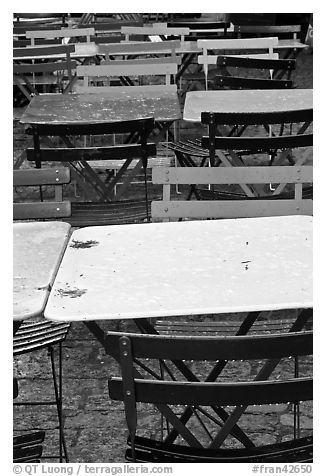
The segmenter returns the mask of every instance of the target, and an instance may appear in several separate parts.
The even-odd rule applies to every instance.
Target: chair
[[[139,81],[141,77],[148,76],[155,76],[156,79],[155,84],[159,90],[162,87],[157,80],[162,79],[161,84],[169,86],[172,82],[172,78],[177,72],[177,62],[169,58],[165,62],[165,58],[161,58],[157,61],[150,59],[111,61],[108,64],[77,66],[77,76],[82,79],[82,85],[77,84],[75,90],[79,93],[92,93],[105,92],[106,88],[111,88],[109,78],[112,78],[112,82],[117,82],[118,77],[123,86],[134,86],[134,82],[129,78],[132,77]]]
[[[215,89],[223,88],[238,89],[286,89],[293,88],[293,82],[291,79],[291,75],[295,68],[295,60],[266,59],[258,58],[253,58],[233,56],[217,56],[217,67],[218,73],[215,77]],[[282,79],[286,73],[286,79]],[[234,74],[235,70],[237,74]]]
[[[42,455],[43,449],[42,443],[43,443],[45,436],[45,431],[39,431],[41,432],[36,432],[18,436],[13,438],[13,463],[40,463],[40,459]]]
[[[278,43],[278,37],[269,37],[267,38],[230,39],[208,40],[198,40],[197,43],[198,48],[202,50],[202,54],[198,54],[198,64],[203,66],[205,81],[205,89],[208,89],[209,67],[212,64],[216,70],[217,58],[216,51],[225,55],[225,51],[232,51],[233,55],[245,52],[247,56],[251,56],[263,58],[275,59],[275,49]],[[210,54],[213,50],[214,54]]]
[[[140,41],[119,43],[101,46],[100,53],[105,55],[105,60],[103,64],[112,64],[112,60],[117,56],[124,57],[127,61],[129,57],[133,58],[136,57],[138,58],[142,56],[152,57],[153,63],[157,62],[159,64],[164,61],[168,62],[170,61],[174,63],[180,64],[181,58],[176,56],[176,50],[182,46],[180,40],[172,40],[170,41],[158,42]]]
[[[45,30],[40,30],[26,31],[26,38],[30,39],[32,47],[36,45],[37,40],[43,40],[45,45],[49,39],[58,39],[62,42],[77,43],[81,40],[83,40],[90,44],[91,40],[91,37],[95,35],[95,31],[94,28],[63,28],[59,29]]]
[[[70,217],[71,211],[71,205],[69,201],[63,199],[63,185],[70,183],[70,170],[67,168],[48,168],[44,169],[22,169],[13,171],[13,185],[15,188],[22,187],[39,187],[38,190],[40,201],[28,202],[24,201],[20,203],[14,202],[13,207],[13,216],[14,220],[57,219]],[[50,186],[54,187],[55,195],[55,200],[43,200],[42,186]],[[19,199],[18,195],[15,200]]]
[[[148,137],[154,126],[154,118],[146,118],[137,120],[125,121],[101,125],[82,125],[74,127],[62,126],[62,136],[73,136],[89,134],[95,135],[110,134],[120,134],[130,142],[122,144],[117,144],[99,147],[93,146],[58,148],[49,147],[41,150],[40,166],[43,161],[58,162],[69,165],[76,173],[77,179],[86,181],[92,189],[97,195],[95,201],[72,202],[72,215],[66,220],[73,226],[84,226],[120,223],[130,223],[142,220],[149,220],[149,215],[147,181],[147,166],[148,158],[156,154],[156,145],[148,142]],[[144,177],[145,199],[137,200],[120,200],[135,176],[143,170]],[[101,161],[107,173],[106,179],[102,180],[93,169],[90,164],[97,161]],[[110,162],[119,161],[119,170],[114,176],[110,172]],[[35,149],[27,149],[27,160],[36,161]],[[114,196],[114,191],[116,186],[120,181],[123,176],[125,180]],[[136,164],[127,175],[125,174],[130,164],[134,164],[136,158]],[[46,136],[50,133],[46,128],[39,133]],[[134,142],[130,143],[131,138]]]
[[[13,338],[13,353],[14,357],[47,348],[50,359],[55,399],[54,401],[40,401],[34,402],[24,401],[14,402],[14,406],[31,405],[55,405],[58,413],[59,431],[59,457],[61,463],[64,459],[68,463],[68,455],[65,442],[62,409],[62,346],[70,327],[70,323],[56,323],[45,320],[40,318],[38,319],[29,319],[22,322]],[[56,219],[68,217],[71,213],[70,202],[62,200],[62,186],[70,182],[70,169],[62,169],[52,168],[50,169],[30,169],[13,171],[13,187],[37,187],[40,194],[41,202],[36,201],[32,202],[14,203],[13,208],[13,220],[46,219]],[[31,457],[27,461],[38,460],[42,453],[42,447],[40,446],[44,439],[44,432],[30,436],[32,438],[18,437],[14,442],[14,457],[19,461],[25,461],[22,457]],[[42,186],[55,186],[55,201],[43,201]],[[55,366],[55,349],[58,345],[58,370]]]
[[[292,58],[296,57],[299,51],[303,46],[300,40],[302,41],[302,25],[265,25],[253,24],[243,25],[239,24],[234,26],[234,35],[238,38],[255,37],[262,38],[268,36],[277,36],[279,39],[279,43],[276,49],[281,52],[284,51],[283,59]]]
[[[275,378],[273,372],[281,362],[290,357],[308,358],[312,353],[312,331],[291,333],[228,337],[196,337],[129,334],[108,332],[106,336],[106,351],[120,362],[122,377],[111,377],[109,381],[109,396],[114,400],[124,401],[126,419],[130,437],[128,443],[132,447],[126,451],[126,461],[138,462],[312,462],[312,436],[298,437],[296,427],[293,440],[264,446],[256,446],[257,441],[237,425],[249,405],[267,405],[267,412],[272,413],[275,405],[287,403],[296,404],[300,401],[312,401],[312,378],[308,376],[297,378],[288,377],[279,378],[279,369]],[[170,423],[161,441],[137,435],[137,404],[140,402],[153,404]],[[260,364],[256,377],[236,380],[221,379],[220,374],[227,365],[241,366],[241,361],[251,362],[258,360]],[[235,447],[231,443],[233,438],[241,442],[243,447]],[[227,447],[221,446],[228,442]]]
[[[56,91],[66,93],[71,91],[73,75],[73,71],[76,67],[76,62],[71,59],[71,54],[76,50],[73,45],[52,46],[28,48],[14,48],[13,55],[14,60],[13,69],[13,82],[30,102],[33,96],[39,94],[40,90],[44,92],[51,87],[55,87]]]
[[[153,182],[163,184],[163,200],[159,201],[152,200],[152,217],[153,221],[182,219],[233,218],[239,218],[259,216],[275,216],[300,214],[311,215],[313,209],[311,193],[303,193],[303,184],[312,183],[313,177],[313,171],[312,166],[258,166],[247,167],[162,167],[153,169]],[[245,193],[221,191],[212,191],[208,190],[206,196],[204,191],[193,189],[193,193],[201,200],[175,200],[171,199],[170,191],[171,185],[178,185],[211,184],[227,184],[231,186],[237,184],[244,188],[249,187],[245,190],[253,194],[249,198]],[[295,192],[289,192],[260,197],[255,195],[251,187],[256,183],[263,184],[278,183],[282,185],[289,183],[295,184]]]

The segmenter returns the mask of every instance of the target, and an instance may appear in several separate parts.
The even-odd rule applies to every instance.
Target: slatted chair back
[[[214,167],[194,167],[190,165],[174,170],[153,170],[153,183],[163,183],[163,201],[152,203],[152,216],[159,219],[194,218],[222,218],[298,214],[312,214],[312,198],[311,189],[304,189],[303,184],[312,183],[312,166],[302,166],[310,158],[313,141],[313,136],[308,129],[312,121],[312,109],[307,110],[271,113],[202,113],[202,124],[208,125],[208,136],[202,137],[202,147],[207,150],[206,164]],[[170,201],[170,184],[182,184],[191,185],[188,200]],[[189,200],[193,194],[198,198],[203,198],[195,186],[206,183],[206,185],[219,184],[211,193],[206,193],[208,200],[193,201]],[[226,133],[221,130],[226,126],[232,127],[232,131]],[[221,184],[230,184],[225,191]],[[270,184],[274,184],[274,189],[265,191],[270,188]],[[285,160],[291,166],[283,166]],[[234,191],[234,186],[241,191]],[[251,126],[255,126],[254,134]],[[279,126],[281,131],[275,132]]]
[[[70,183],[70,170],[67,168],[50,168],[46,169],[22,169],[13,171],[13,187],[50,186],[54,186],[55,192],[55,196],[54,201],[42,201],[13,203],[13,216],[14,220],[45,219],[65,218],[71,216],[71,206],[70,201],[63,200],[63,185]],[[41,194],[41,199],[44,197]]]
[[[61,39],[61,41],[67,40],[71,43],[77,43],[79,38],[86,38],[86,42],[91,43],[91,37],[95,35],[95,28],[61,28],[63,29],[43,30],[26,31],[26,38],[31,40],[31,45],[34,46],[36,40],[41,40],[57,39]]]
[[[141,119],[103,124],[102,129],[98,125],[93,128],[89,125],[81,124],[78,128],[62,125],[62,135],[83,135],[122,134],[124,139],[132,137],[134,142],[97,147],[91,146],[69,148],[49,148],[41,150],[41,157],[37,160],[34,148],[27,149],[27,160],[36,161],[40,167],[42,162],[55,162],[66,163],[88,182],[100,197],[98,202],[73,202],[72,207],[72,216],[68,221],[74,226],[89,226],[136,222],[147,218],[149,221],[149,208],[147,192],[147,170],[148,158],[156,155],[156,146],[153,142],[149,142],[148,138],[155,125],[154,118]],[[138,173],[144,173],[145,199],[120,201],[131,182]],[[92,169],[88,162],[101,161],[103,169],[106,161],[108,171],[111,171],[110,163],[119,160],[122,165],[118,172],[111,178],[109,174],[105,184]],[[114,195],[116,185],[121,182],[122,175],[125,180]],[[49,135],[49,130],[46,128],[39,133],[45,135]],[[81,169],[80,162],[87,165],[85,169]],[[128,168],[128,177],[124,176]],[[136,158],[137,164],[133,166]]]
[[[218,73],[215,78],[215,82],[216,88],[245,89],[288,89],[293,87],[293,82],[291,79],[291,75],[295,68],[296,61],[292,59],[285,60],[281,59],[252,58],[235,56],[217,56],[217,69]],[[285,73],[287,79],[281,79]]]
[[[185,37],[190,35],[190,29],[186,27],[178,27],[176,28],[167,26],[167,23],[158,23],[154,24],[148,25],[141,27],[131,27],[125,26],[121,27],[121,32],[125,37],[125,41],[130,41],[130,35],[141,35],[145,38],[158,37],[173,37],[180,38],[181,42],[185,41]]]
[[[136,449],[139,442],[150,446],[157,458],[163,455],[172,461],[176,455],[184,461],[217,461],[221,462],[226,461],[254,461],[268,448],[274,455],[275,461],[282,458],[281,447],[249,447],[237,453],[218,449],[235,428],[236,423],[249,405],[273,405],[312,400],[312,377],[308,377],[277,379],[273,379],[272,373],[282,359],[290,357],[304,357],[312,355],[313,337],[311,331],[251,336],[209,337],[167,336],[142,334],[107,333],[105,341],[106,351],[120,362],[122,377],[112,377],[109,381],[109,395],[114,400],[124,401],[126,420],[130,435],[131,449],[129,458],[137,461]],[[138,402],[152,403],[167,417],[173,428],[162,443],[145,438],[136,438]],[[197,438],[194,422],[191,427],[186,425],[190,417],[186,418],[187,411],[192,408],[205,414],[203,408],[208,407],[217,411],[229,406],[237,407],[229,415],[225,416],[224,424],[212,433],[209,448],[203,450],[202,446]],[[240,365],[240,361],[249,362],[253,360],[263,362],[256,376],[238,381],[220,379],[216,382],[219,367],[223,367],[232,361]],[[196,374],[203,375],[198,368],[199,361],[203,366],[212,361],[215,377],[209,374],[205,381]],[[173,432],[181,435],[193,451],[179,445],[172,445],[170,436]],[[169,405],[186,405],[186,410],[178,418]],[[175,366],[182,375],[174,373]],[[165,368],[162,375],[159,364]]]
[[[151,59],[113,61],[107,64],[93,65],[85,65],[77,66],[77,76],[82,79],[83,85],[76,84],[75,91],[81,93],[83,92],[94,93],[101,91],[105,92],[108,87],[112,92],[112,87],[108,85],[109,78],[119,78],[120,83],[128,87],[136,87],[130,77],[140,78],[146,76],[155,76],[156,80],[156,87],[161,90],[171,85],[173,90],[177,86],[172,84],[172,78],[177,72],[177,63],[169,59],[166,63],[163,58],[157,62]],[[162,77],[165,83],[165,86],[157,84],[157,78]],[[105,85],[93,87],[92,82],[96,85],[100,83]],[[150,84],[149,87],[153,88],[153,84]],[[147,86],[139,86],[142,88]]]
[[[312,166],[270,166],[260,167],[251,166],[246,167],[168,167],[154,168],[152,174],[153,184],[163,184],[163,199],[159,201],[152,201],[152,221],[174,221],[181,218],[194,219],[221,218],[237,218],[267,216],[296,215],[294,214],[312,215],[313,207],[311,196],[306,197],[303,190],[303,184],[312,183],[313,179],[313,171]],[[243,193],[210,193],[210,198],[202,200],[175,200],[171,193],[171,185],[186,186],[219,184],[233,186],[243,184],[271,184],[269,183],[286,184],[294,184],[295,192],[291,194],[265,196],[260,198],[253,196],[249,198]]]
[[[202,54],[198,54],[198,64],[204,65],[203,66],[205,76],[206,90],[208,86],[208,77],[209,65],[214,65],[216,68],[217,58],[216,52],[225,54],[226,51],[233,51],[233,54],[239,54],[239,52],[244,50],[254,52],[255,55],[260,54],[264,51],[264,54],[268,54],[269,59],[275,59],[274,50],[278,44],[278,37],[269,37],[267,38],[231,39],[207,40],[198,40],[197,43],[198,48],[203,50]],[[214,50],[214,54],[210,53]]]
[[[64,93],[70,92],[72,87],[73,71],[76,67],[76,61],[71,59],[71,55],[76,50],[74,45],[55,45],[43,47],[14,48],[13,53],[13,82],[19,88],[29,101],[31,100],[33,95],[39,94],[39,88],[48,85],[57,85],[60,91]]]
[[[181,58],[176,58],[176,50],[182,46],[180,40],[170,40],[172,41],[156,42],[133,42],[105,45],[101,46],[100,52],[105,55],[105,65],[109,62],[111,57],[121,56],[125,57],[132,56],[149,56],[157,58],[158,60],[163,59],[162,57],[167,56],[166,59],[170,59],[179,64],[181,63]]]

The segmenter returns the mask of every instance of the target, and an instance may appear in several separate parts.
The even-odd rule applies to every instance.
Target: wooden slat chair
[[[43,451],[43,444],[45,436],[45,431],[37,431],[39,432],[30,433],[14,437],[13,440],[13,463],[40,463],[40,459],[42,455]]]
[[[28,319],[22,323],[13,338],[13,353],[14,357],[28,353],[47,349],[50,360],[54,389],[55,401],[50,400],[34,402],[24,401],[14,402],[15,406],[28,405],[53,405],[57,408],[59,425],[59,460],[68,462],[68,456],[64,434],[62,408],[62,344],[65,340],[70,327],[70,323],[56,323],[43,319],[41,315],[39,319]],[[13,220],[58,219],[70,217],[71,210],[70,201],[63,201],[62,187],[70,182],[70,172],[68,168],[63,169],[53,168],[49,169],[26,169],[13,171],[13,187],[37,187],[41,201],[26,202],[13,204]],[[16,454],[17,459],[25,457],[37,458],[41,456],[42,448],[40,444],[44,438],[43,432],[43,439],[39,440],[40,434],[35,434],[35,438],[30,439],[18,438],[14,444],[14,455]],[[55,201],[43,201],[42,186],[55,186]],[[58,367],[56,371],[55,356],[55,349],[58,345]]]
[[[130,334],[108,332],[106,338],[106,351],[120,362],[122,377],[111,377],[109,381],[109,395],[114,400],[124,401],[126,419],[130,437],[128,443],[132,447],[126,451],[126,460],[136,462],[263,462],[312,462],[312,436],[298,437],[295,431],[294,439],[281,443],[261,446],[239,427],[237,423],[250,405],[267,405],[267,413],[273,412],[271,405],[290,404],[296,405],[301,401],[312,401],[312,383],[311,372],[306,377],[292,378],[286,374],[282,379],[278,365],[285,359],[292,357],[308,359],[312,354],[312,331],[295,331],[289,333],[249,336],[223,337],[195,337]],[[137,402],[151,403],[163,414],[170,424],[161,440],[137,436]],[[255,377],[242,378],[236,381],[220,377],[222,370],[229,365],[241,366],[241,362],[260,361],[259,368]],[[229,447],[233,437],[242,442],[244,447]],[[176,438],[183,440],[176,444]],[[277,376],[272,372],[276,369]],[[180,411],[180,405],[185,407]],[[226,442],[226,447],[221,446]]]
[[[148,137],[154,126],[154,118],[147,118],[136,120],[119,122],[92,127],[80,125],[71,129],[67,126],[62,126],[62,136],[77,136],[89,134],[95,135],[112,134],[133,137],[135,143],[129,143],[97,147],[93,146],[75,147],[69,141],[69,147],[63,148],[51,147],[41,150],[40,166],[43,162],[50,162],[68,164],[75,172],[82,187],[84,179],[88,185],[86,189],[89,193],[89,186],[97,195],[96,201],[81,201],[72,203],[72,215],[66,220],[73,226],[83,226],[113,224],[132,223],[151,219],[150,215],[147,182],[147,165],[149,157],[156,156],[156,147],[154,143],[148,142]],[[142,171],[144,175],[145,198],[137,200],[121,199],[135,176]],[[108,174],[104,182],[92,168],[92,162],[104,162],[102,170],[106,169]],[[113,177],[110,173],[110,161],[119,161],[120,169]],[[36,161],[35,150],[31,147],[27,152],[27,160]],[[39,131],[40,136],[46,136],[51,134],[51,129],[46,127]],[[124,182],[114,196],[115,186],[120,182],[124,176]],[[133,168],[129,169],[130,164],[135,165]],[[128,177],[124,174],[128,170]],[[133,159],[137,159],[136,165]]]
[[[181,20],[171,20],[167,22],[167,26],[170,27],[180,28],[185,27],[189,28],[190,32],[189,36],[185,36],[185,40],[191,40],[189,41],[200,39],[216,39],[216,37],[223,38],[228,36],[227,30],[231,26],[230,22],[220,21],[194,21],[186,19]]]
[[[293,88],[293,83],[291,76],[296,64],[296,60],[267,59],[231,56],[217,56],[217,73],[215,77],[215,89],[223,88],[236,89],[286,89]],[[286,80],[282,78],[286,75]]]
[[[81,40],[90,43],[91,41],[91,37],[95,35],[95,31],[93,27],[91,28],[65,28],[49,30],[35,30],[26,32],[26,38],[31,40],[31,45],[35,46],[37,40],[45,40],[45,42],[50,39],[60,39],[62,42],[77,43]]]
[[[77,93],[99,93],[112,92],[112,87],[115,87],[114,91],[128,91],[128,87],[139,88],[139,91],[146,93],[146,91],[152,92],[157,90],[159,94],[165,91],[177,92],[177,87],[174,83],[174,78],[177,72],[179,58],[171,56],[164,58],[143,58],[132,60],[120,60],[108,61],[107,64],[83,66],[77,66],[77,75],[80,79],[82,83],[76,84],[75,89]],[[171,136],[169,129],[172,123],[164,123],[156,122],[155,127],[158,132],[156,142],[166,134]],[[129,46],[123,51],[128,51]],[[120,47],[116,45],[121,52]]]
[[[172,37],[177,39],[179,38],[182,42],[185,41],[185,37],[190,35],[190,29],[186,27],[179,28],[169,27],[168,28],[167,23],[155,23],[153,24],[149,24],[142,27],[133,27],[125,26],[121,27],[121,33],[125,36],[124,40],[128,42],[131,35],[142,35],[146,39],[153,39],[157,38],[166,39]]]
[[[313,113],[311,108],[306,111],[254,114],[226,114],[202,113],[202,124],[208,125],[209,135],[202,138],[201,143],[197,141],[168,144],[168,147],[175,151],[177,158],[182,166],[197,166],[218,165],[222,164],[227,167],[233,165],[241,167],[249,163],[269,164],[287,162],[291,165],[301,165],[307,160],[307,156],[311,155],[312,139],[312,133],[306,133],[313,119]],[[257,197],[257,190],[249,189],[246,185],[241,185],[243,192],[248,196]],[[281,184],[277,188],[273,195],[279,195],[284,189],[287,184]],[[296,150],[300,151],[300,158],[295,160]],[[231,200],[233,194],[228,190]],[[254,135],[251,127],[255,127]],[[233,198],[239,198],[236,193]],[[226,126],[231,130],[225,130]],[[259,196],[263,195],[260,190]]]
[[[307,215],[312,214],[312,196],[304,197],[303,192],[303,184],[312,183],[313,177],[313,171],[312,166],[250,166],[246,167],[162,167],[153,169],[153,182],[163,184],[163,201],[152,201],[152,219],[156,221],[165,220],[176,220],[181,218],[194,219],[221,218],[238,218],[258,216],[272,216],[302,214]],[[249,198],[244,194],[212,194],[211,199],[197,200],[173,200],[170,193],[171,185],[210,184],[226,184],[230,185],[239,184],[266,184],[273,183],[286,184],[290,183],[295,184],[295,191],[287,194],[258,197],[253,196]]]
[[[181,58],[176,56],[176,50],[182,46],[180,40],[170,40],[172,41],[156,42],[143,41],[135,42],[127,42],[116,44],[104,45],[100,48],[100,52],[105,56],[104,64],[110,64],[112,60],[117,57],[122,57],[126,60],[142,56],[156,58],[160,64],[160,60],[164,60],[164,56],[166,56],[166,61],[170,60],[179,64],[181,63]]]
[[[302,46],[301,42],[302,40],[302,25],[234,25],[234,34],[237,38],[256,37],[260,38],[272,36],[277,36],[279,39],[279,43],[276,49],[281,52],[284,51],[283,58],[285,59],[290,57],[295,58],[298,52],[301,50]],[[295,49],[296,44],[299,48]]]
[[[13,185],[16,189],[22,187],[36,187],[40,196],[37,201],[22,202],[13,204],[13,216],[14,220],[57,219],[66,218],[70,216],[71,212],[71,206],[70,201],[63,200],[63,185],[70,183],[70,172],[69,168],[48,168],[44,169],[22,169],[13,171]],[[43,201],[42,187],[47,186],[54,187],[55,195],[54,200],[47,201]]]
[[[71,59],[71,55],[75,50],[75,45],[57,45],[57,46],[14,48],[13,55],[14,62],[13,67],[13,82],[29,101],[36,95],[51,87],[55,87],[56,91],[66,93],[71,92],[73,76],[73,71],[76,67],[76,61]]]

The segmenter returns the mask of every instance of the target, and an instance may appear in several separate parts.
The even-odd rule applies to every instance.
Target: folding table
[[[28,318],[37,317],[42,315],[49,293],[69,238],[70,225],[62,222],[23,222],[13,224],[13,248],[14,252],[13,273],[13,310],[14,328],[17,330],[21,321]]]
[[[112,92],[108,90],[104,93],[57,95],[58,94],[41,95],[34,97],[21,118],[21,123],[30,125],[34,140],[33,159],[40,168],[42,156],[48,157],[46,150],[40,148],[40,136],[58,136],[62,138],[66,146],[70,148],[74,145],[67,136],[79,134],[84,135],[105,134],[109,124],[116,122],[154,117],[155,121],[164,124],[160,132],[160,137],[164,128],[168,128],[171,123],[181,117],[181,113],[175,84],[163,87],[155,85],[146,87],[128,87],[121,89],[112,86]],[[79,162],[81,170],[91,183],[95,183],[96,187],[102,194],[106,194],[106,188],[83,155]],[[157,135],[154,140],[160,140]]]
[[[197,221],[90,227],[77,230],[72,235],[52,289],[44,314],[45,318],[55,321],[82,321],[108,352],[104,330],[97,321],[116,319],[134,319],[141,332],[156,333],[149,320],[152,317],[226,313],[231,312],[248,312],[243,325],[249,328],[262,310],[301,309],[295,322],[291,327],[292,331],[300,331],[311,316],[312,298],[312,218],[305,216],[288,216],[211,221]],[[241,407],[232,413],[235,423],[242,415]],[[266,379],[276,366],[266,362]]]

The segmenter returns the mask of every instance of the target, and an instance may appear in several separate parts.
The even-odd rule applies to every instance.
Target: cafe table
[[[18,329],[21,322],[25,319],[42,316],[54,279],[69,239],[70,225],[62,222],[52,222],[18,222],[13,224],[13,309],[14,331]]]
[[[57,136],[62,138],[67,147],[74,147],[68,135],[80,135],[105,134],[106,127],[110,126],[113,122],[127,121],[154,117],[155,123],[160,127],[160,131],[154,139],[157,143],[164,133],[173,122],[181,118],[181,114],[176,85],[155,86],[111,87],[112,91],[94,93],[52,94],[42,94],[35,96],[27,107],[20,120],[22,124],[29,125],[34,141],[34,157],[36,165],[40,168],[42,159],[42,150],[40,146],[40,136]],[[96,184],[103,194],[107,193],[106,188],[84,156],[78,163],[90,178],[90,182]]]
[[[312,217],[304,216],[273,217],[173,222],[93,227],[82,228],[73,232],[54,282],[44,313],[45,318],[55,321],[69,322],[82,321],[104,346],[105,336],[100,321],[108,320],[134,319],[139,328],[148,332],[152,331],[150,319],[155,317],[269,311],[285,309],[300,309],[309,313],[312,307]]]
[[[313,89],[292,89],[288,90],[280,89],[276,90],[227,90],[205,91],[192,91],[187,93],[186,96],[183,119],[189,122],[201,122],[201,112],[232,113],[252,113],[275,112],[296,111],[310,109],[313,107]]]

